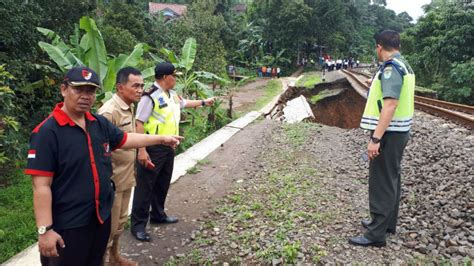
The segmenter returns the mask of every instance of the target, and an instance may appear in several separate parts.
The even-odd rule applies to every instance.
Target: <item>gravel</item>
[[[305,123],[289,125],[281,124],[271,137],[263,139],[258,146],[262,151],[257,155],[249,158],[244,166],[247,176],[238,178],[231,193],[218,202],[217,206],[184,243],[189,251],[174,258],[169,262],[181,264],[212,262],[226,265],[236,263],[273,265],[307,263],[422,263],[450,261],[454,263],[471,262],[474,257],[474,233],[473,155],[474,139],[472,131],[417,111],[409,143],[406,149],[402,163],[402,196],[397,234],[388,236],[386,248],[365,248],[352,246],[347,243],[347,238],[364,232],[360,224],[361,219],[368,217],[368,201],[367,190],[368,164],[361,159],[361,153],[365,150],[368,139],[367,133],[360,129],[350,130]]]

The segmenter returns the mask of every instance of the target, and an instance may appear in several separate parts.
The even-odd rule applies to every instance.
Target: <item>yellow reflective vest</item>
[[[393,132],[406,132],[410,130],[412,125],[414,110],[414,99],[415,79],[415,75],[410,66],[398,58],[392,58],[387,61],[384,64],[378,71],[372,82],[369,92],[366,104],[360,125],[361,128],[369,130],[375,130],[380,118],[380,113],[383,107],[383,95],[381,83],[381,79],[385,66],[390,64],[393,65],[394,71],[398,71],[404,77],[398,104],[393,117],[386,131]]]
[[[181,106],[180,104],[181,100],[175,91],[171,90],[167,92],[159,88],[155,93],[158,95],[156,97],[152,97],[154,107],[150,116],[144,124],[144,130],[146,134],[161,135],[179,135],[179,126],[181,111]]]

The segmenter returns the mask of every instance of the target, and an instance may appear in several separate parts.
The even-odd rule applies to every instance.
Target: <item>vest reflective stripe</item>
[[[403,81],[398,104],[393,117],[386,131],[406,132],[410,130],[413,120],[412,121],[414,110],[414,98],[415,76],[409,67],[402,61],[396,58],[392,58],[392,62],[395,68],[399,68],[394,71],[400,71],[403,76]],[[361,121],[360,126],[361,128],[374,131],[379,121],[380,116],[379,103],[383,108],[383,95],[380,78],[383,74],[384,69],[382,66],[378,71],[371,85],[368,96],[367,101]]]
[[[156,92],[157,96],[153,98],[154,104],[154,108],[148,120],[144,125],[144,129],[146,134],[161,135],[179,135],[179,125],[181,110],[180,105],[180,101],[177,95],[174,91],[169,91],[169,97],[167,93],[160,89]]]

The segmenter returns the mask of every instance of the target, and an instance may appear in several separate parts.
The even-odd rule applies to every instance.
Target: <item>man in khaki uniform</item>
[[[108,248],[106,254],[105,263],[111,265],[136,265],[138,264],[121,256],[119,250],[119,238],[127,221],[129,201],[130,201],[132,187],[135,186],[135,169],[136,149],[121,149],[112,152],[112,159],[113,173],[112,178],[116,187],[114,204],[112,210],[111,231]],[[117,73],[116,84],[117,93],[100,108],[98,113],[104,116],[122,131],[130,133],[135,133],[135,123],[134,104],[140,100],[143,90],[144,82],[140,71],[134,68],[127,67],[122,69]]]

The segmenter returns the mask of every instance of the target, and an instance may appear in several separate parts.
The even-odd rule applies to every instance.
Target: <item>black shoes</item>
[[[368,229],[368,226],[373,222],[370,220],[362,220],[361,223],[364,228]]]
[[[368,226],[373,222],[370,220],[362,220],[361,223],[364,228],[368,229]],[[387,231],[386,232],[390,234],[395,234],[396,232],[396,230],[392,229],[387,229]]]
[[[150,217],[150,223],[153,224],[165,224],[176,223],[178,222],[178,218],[171,216],[167,216],[166,218],[159,220],[151,219]]]
[[[368,239],[364,236],[356,236],[358,237],[353,237],[349,238],[348,242],[353,245],[363,246],[366,247],[371,246],[378,247],[382,247],[386,246],[386,241],[372,241]]]
[[[145,242],[149,242],[151,241],[151,237],[150,236],[147,232],[143,231],[139,231],[137,232],[132,232],[132,234],[137,240]]]

